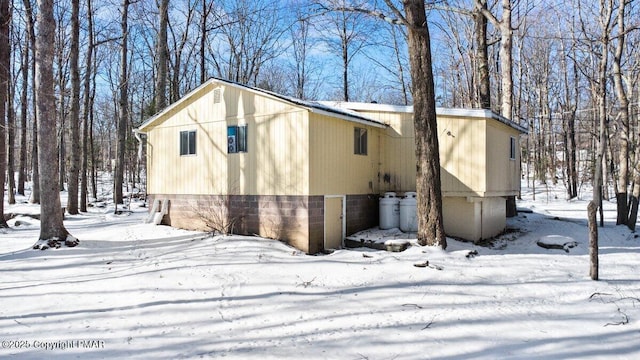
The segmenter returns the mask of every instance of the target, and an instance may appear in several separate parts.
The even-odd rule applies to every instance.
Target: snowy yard
[[[361,249],[341,250],[329,255],[309,256],[276,241],[250,237],[217,237],[160,226],[141,224],[147,209],[134,207],[131,214],[115,216],[110,208],[93,208],[90,213],[66,218],[65,225],[81,241],[79,247],[42,251],[30,249],[38,238],[38,221],[30,217],[13,218],[10,229],[0,230],[0,299],[1,357],[62,359],[75,358],[129,358],[338,359],[581,358],[640,359],[640,239],[623,227],[615,227],[615,204],[606,203],[607,226],[600,232],[600,280],[590,281],[585,200],[569,202],[544,193],[534,202],[528,193],[517,207],[533,210],[507,222],[513,230],[486,248],[450,239],[447,251],[414,246],[400,253]],[[548,250],[535,245],[543,237],[548,240],[575,241],[578,245],[568,250]],[[6,213],[37,213],[39,208],[26,204],[6,207]],[[429,261],[429,267],[413,266]]]

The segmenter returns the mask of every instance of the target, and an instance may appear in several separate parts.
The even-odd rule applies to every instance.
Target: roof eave
[[[386,124],[362,118],[347,115],[347,114],[338,113],[325,110],[318,108],[309,107],[303,106],[311,112],[340,119],[347,121],[369,126],[385,129],[389,126]]]

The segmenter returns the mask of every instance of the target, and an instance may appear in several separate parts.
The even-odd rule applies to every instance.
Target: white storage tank
[[[417,207],[417,193],[413,192],[407,192],[404,197],[400,202],[400,230],[404,232],[418,232]]]
[[[398,228],[400,225],[400,199],[396,197],[396,192],[386,192],[379,202],[379,229],[385,230],[394,228]]]

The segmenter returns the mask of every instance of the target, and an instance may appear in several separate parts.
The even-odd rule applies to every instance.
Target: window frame
[[[233,125],[227,126],[227,154],[244,153],[248,153],[248,126],[245,124],[241,125]]]
[[[368,133],[367,128],[359,127],[354,127],[354,155],[358,155],[367,156],[368,154]]]
[[[183,130],[185,131],[180,131],[179,136],[179,150],[180,156],[193,156],[197,155],[197,134],[196,130]]]
[[[510,150],[509,157],[510,155],[510,160],[516,160],[517,154],[516,145],[516,138],[512,136],[510,138]]]

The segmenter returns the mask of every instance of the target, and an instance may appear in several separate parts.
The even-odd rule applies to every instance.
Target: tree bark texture
[[[605,182],[604,175],[603,162],[606,150],[607,102],[607,79],[608,57],[608,51],[600,54],[600,60],[598,65],[597,100],[598,103],[597,110],[599,126],[598,130],[599,134],[596,152],[595,169],[593,188],[593,198],[600,209],[600,218],[601,226],[604,226],[604,221],[602,213],[603,187]],[[602,6],[600,19],[602,28],[602,35],[600,42],[603,49],[608,49],[610,41],[610,21],[612,14],[612,1],[610,0],[608,6]]]
[[[349,55],[349,36],[346,25],[346,20],[343,14],[340,32],[341,42],[343,73],[342,72],[343,92],[343,99],[345,102],[349,102],[349,64],[350,60]]]
[[[27,116],[28,102],[27,97],[28,93],[29,65],[29,51],[30,47],[28,44],[28,37],[23,49],[21,63],[22,85],[20,99],[21,122],[20,133],[20,144],[19,171],[17,189],[17,193],[23,196],[25,195],[26,169],[27,165]]]
[[[502,17],[499,21],[486,7],[486,3],[483,7],[483,0],[474,0],[476,10],[480,11],[486,18],[490,22],[500,31],[500,47],[499,51],[501,90],[500,88],[501,114],[508,119],[512,119],[513,115],[513,58],[512,54],[513,42],[512,15],[512,9],[511,0],[502,0]]]
[[[636,170],[634,178],[634,185],[632,193],[630,197],[629,206],[629,217],[627,221],[627,225],[629,229],[633,232],[635,232],[636,224],[638,215],[638,211],[640,194],[640,172]]]
[[[86,71],[83,85],[84,89],[83,106],[84,110],[83,115],[82,158],[80,175],[81,179],[80,198],[80,211],[85,212],[87,211],[88,180],[87,176],[88,168],[88,152],[89,148],[88,143],[90,141],[89,130],[89,115],[91,112],[90,100],[91,88],[91,81],[93,70],[93,53],[94,49],[93,20],[93,12],[91,0],[87,0],[87,27],[89,44],[87,50],[85,67]]]
[[[598,205],[592,201],[588,205],[588,215],[589,237],[589,244],[590,266],[590,276],[592,280],[598,280],[599,265],[598,260],[598,233],[596,216],[596,212]]]
[[[166,107],[167,103],[166,99],[167,79],[168,46],[167,42],[168,10],[169,0],[160,0],[159,5],[159,30],[157,38],[157,71],[156,94],[156,111],[161,111]]]
[[[71,132],[70,153],[70,163],[68,177],[68,199],[67,210],[70,214],[74,215],[79,213],[78,199],[79,191],[79,182],[81,154],[80,137],[80,87],[79,64],[79,0],[72,0],[72,13],[71,17],[72,27],[71,33],[70,66],[71,83],[72,89],[71,93],[70,116],[70,128]]]
[[[4,218],[4,186],[6,174],[7,159],[6,138],[6,109],[9,77],[10,59],[10,50],[9,27],[11,22],[10,15],[10,0],[0,0],[0,187],[0,228],[6,228],[8,226]]]
[[[618,180],[616,197],[617,201],[617,225],[623,224],[627,224],[628,220],[629,210],[627,204],[628,199],[629,165],[629,133],[630,129],[629,118],[629,102],[624,85],[622,71],[622,57],[624,52],[625,42],[625,35],[618,36],[613,58],[613,78],[616,96],[619,103],[619,110],[618,114],[619,118],[617,137],[619,143],[618,176]],[[622,33],[625,29],[625,13],[626,1],[621,1],[618,8],[617,19],[618,30]]]
[[[447,246],[443,224],[439,151],[436,117],[435,96],[432,67],[429,27],[426,18],[424,0],[406,0],[404,5],[408,27],[408,40],[414,103],[414,121],[417,167],[416,184],[418,199],[417,211],[418,215],[418,240],[421,245],[432,245],[441,246],[444,250]]]
[[[32,175],[32,190],[29,201],[31,203],[40,203],[40,180],[38,154],[38,115],[36,101],[37,95],[36,84],[36,62],[35,60],[31,62],[32,88],[32,101],[34,117],[32,123],[32,136],[31,153]],[[30,44],[35,59],[36,52],[36,43],[34,11],[33,10],[31,0],[23,0]]]
[[[513,67],[512,52],[513,32],[511,22],[511,0],[502,0],[502,20],[499,25],[501,37],[501,41],[499,54],[500,58],[501,90],[501,103],[502,115],[509,119],[513,119]]]
[[[41,223],[40,240],[66,240],[68,233],[63,224],[63,214],[60,201],[58,169],[58,155],[56,137],[56,104],[54,90],[53,63],[56,26],[53,13],[53,0],[38,0],[38,32],[36,38],[36,108],[39,121],[38,158],[40,176],[41,204]]]
[[[117,129],[117,155],[115,172],[114,177],[114,202],[117,204],[123,204],[123,186],[124,178],[126,131],[128,119],[128,67],[127,63],[128,59],[128,9],[130,4],[130,0],[124,0],[123,5],[121,23],[122,36],[120,73],[119,86],[119,109]]]
[[[473,16],[475,25],[475,43],[476,47],[475,51],[476,55],[475,63],[476,67],[476,77],[478,92],[476,105],[484,109],[490,109],[491,107],[490,80],[488,54],[487,31],[487,18],[483,15],[482,11],[477,9],[473,12]],[[486,0],[480,0],[481,8],[487,11],[487,4]]]
[[[9,204],[16,204],[15,193],[15,139],[16,133],[14,103],[15,86],[13,80],[13,76],[10,71],[7,71],[7,88],[6,92],[7,96],[6,108],[7,126],[6,130],[7,134],[7,192],[8,198],[7,200]],[[7,50],[10,55],[13,52],[11,40],[8,44]],[[12,16],[12,9],[10,9],[8,15],[10,20]]]

